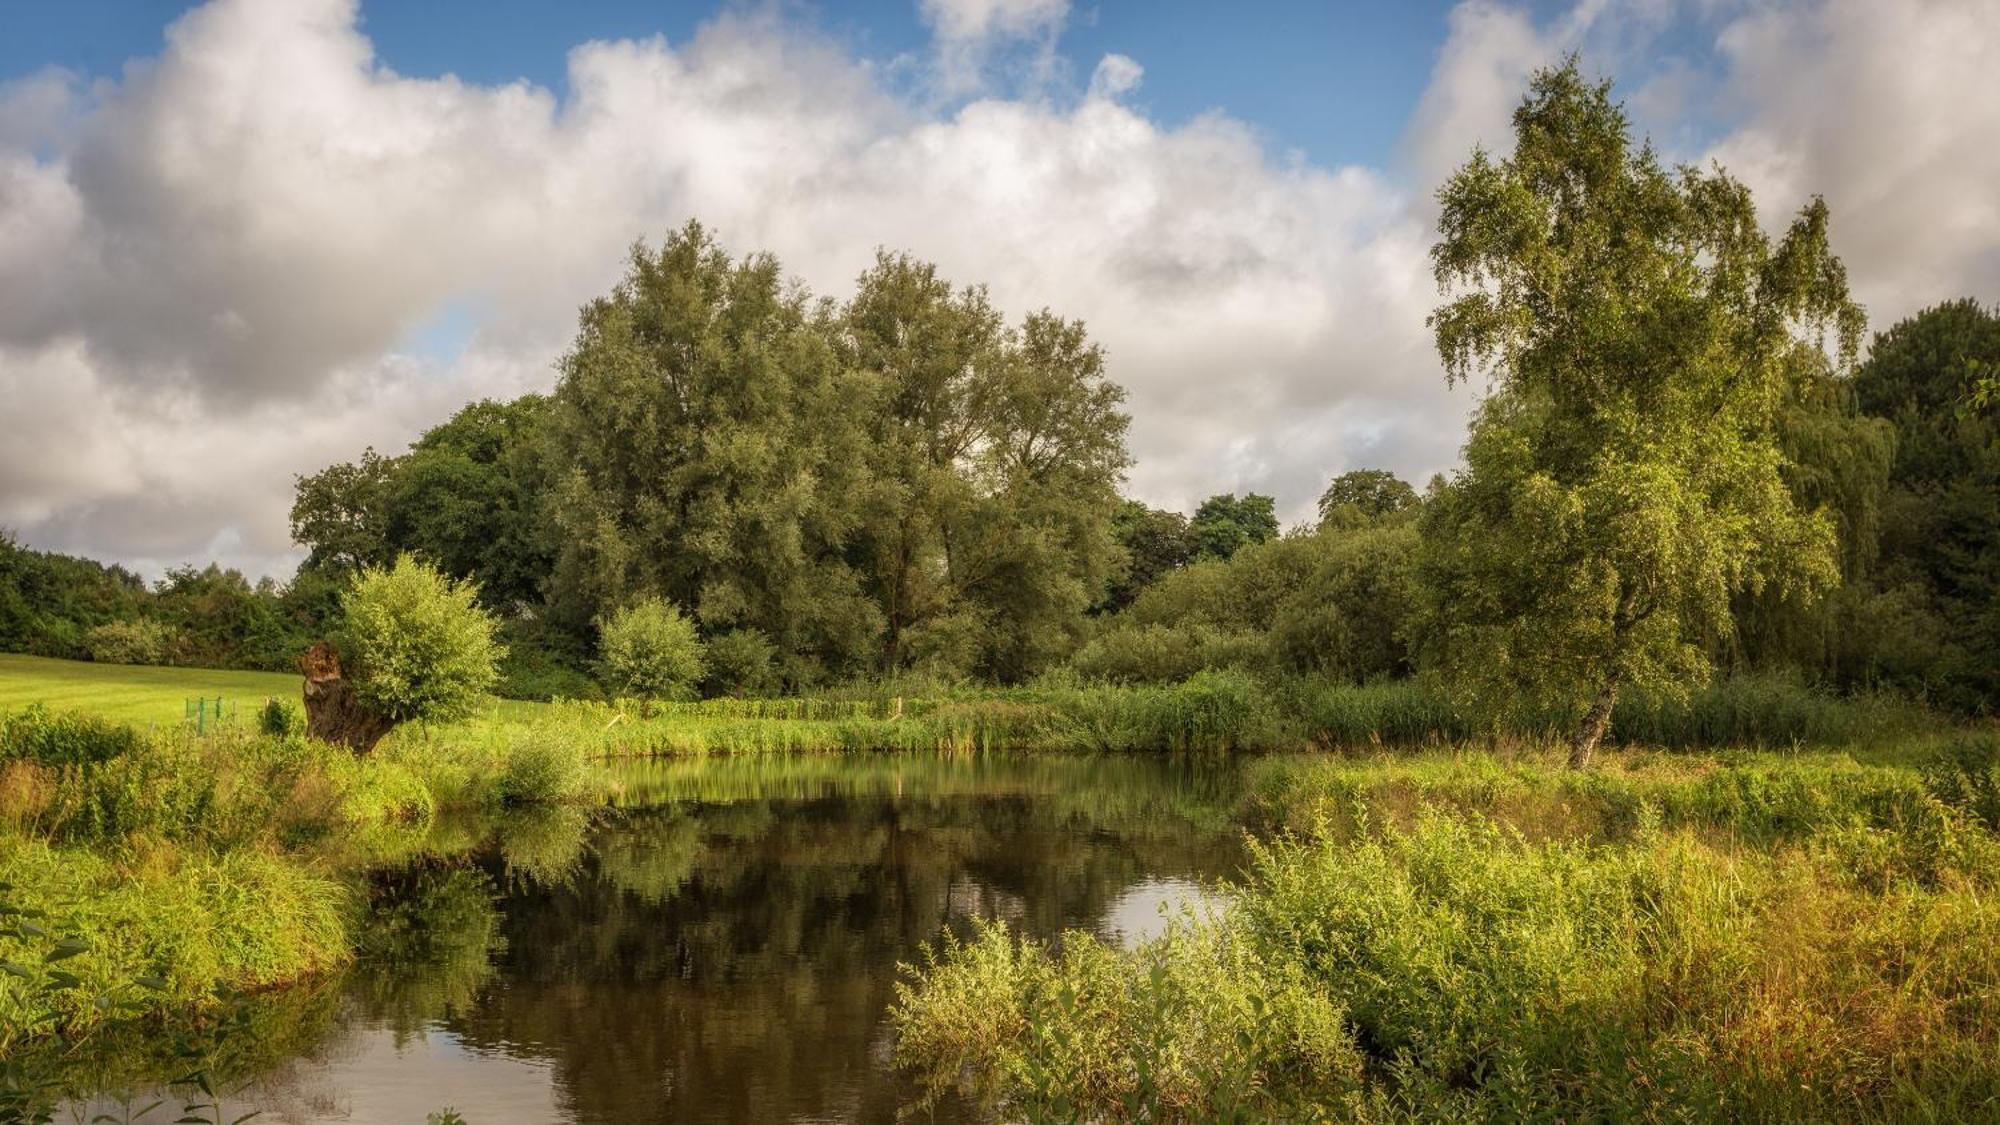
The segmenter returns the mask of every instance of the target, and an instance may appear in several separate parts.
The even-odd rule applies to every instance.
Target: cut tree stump
[[[305,678],[303,691],[308,735],[320,740],[349,747],[358,754],[367,754],[394,727],[394,722],[369,709],[360,699],[352,683],[345,678],[337,652],[330,643],[321,640],[299,658],[299,667]]]

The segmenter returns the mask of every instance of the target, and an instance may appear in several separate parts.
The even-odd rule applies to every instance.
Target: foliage
[[[21,545],[12,534],[0,529],[0,650],[77,659],[86,656],[85,634],[95,626],[136,617],[147,593],[141,577],[122,568],[49,552],[36,551]]]
[[[176,646],[173,631],[160,623],[142,618],[109,622],[91,628],[84,636],[84,643],[91,660],[102,663],[148,665],[167,663]]]
[[[917,1073],[931,1100],[951,1090],[969,1095],[1012,1121],[1260,1121],[1326,1114],[1359,1084],[1361,1057],[1329,993],[1302,981],[1275,978],[1236,927],[1183,918],[1133,954],[1121,954],[1083,933],[1065,934],[1056,953],[1021,943],[998,924],[982,925],[969,942],[947,938],[909,971],[917,984],[899,983],[894,1014],[897,1062]]]
[[[259,712],[259,732],[265,735],[279,737],[301,734],[304,729],[304,717],[298,705],[286,699],[271,698],[266,700]]]
[[[677,607],[657,598],[645,598],[600,620],[600,659],[607,688],[615,695],[648,701],[684,697],[700,682],[706,671],[704,648],[693,624]]]
[[[761,632],[754,629],[735,629],[710,637],[705,646],[707,679],[706,695],[757,696],[776,690],[775,647]]]
[[[400,553],[420,554],[452,577],[476,582],[484,606],[506,614],[541,601],[541,588],[554,566],[545,508],[551,485],[543,444],[549,402],[541,396],[529,395],[507,402],[483,400],[465,406],[445,422],[423,433],[404,454],[388,458],[366,449],[360,459],[299,478],[291,516],[294,539],[310,550],[301,570],[338,574],[390,564]]]
[[[1937,672],[1939,693],[1962,709],[1992,711],[2000,697],[2000,420],[1993,412],[1967,408],[1966,401],[1977,381],[2000,365],[2000,312],[1965,299],[1932,307],[1877,336],[1869,358],[1854,375],[1853,390],[1860,409],[1894,425],[1895,449],[1881,520],[1880,568],[1885,589],[1902,585],[1917,592],[1903,604],[1915,603],[1934,623],[1937,635],[1929,663]]]
[[[1259,796],[1300,832],[1257,848],[1250,876],[1222,915],[1181,921],[1156,941],[1119,954],[1080,934],[1047,951],[988,933],[917,965],[898,998],[899,1061],[932,1089],[950,1085],[1026,1119],[1120,1117],[1118,1100],[1064,1106],[1057,1098],[1116,1098],[1162,1058],[1208,1058],[1199,1044],[1157,1054],[1128,998],[1174,991],[1156,966],[1195,949],[1231,950],[1228,974],[1197,978],[1225,1010],[1233,978],[1255,979],[1265,1010],[1326,1013],[1328,1042],[1347,1041],[1356,1054],[1333,1086],[1307,1067],[1270,1067],[1256,1085],[1258,1097],[1344,1119],[1646,1119],[1687,1116],[1775,1120],[1978,1116],[2000,1090],[1989,1038],[2000,1028],[2000,911],[1990,893],[2000,842],[1927,793],[1906,768],[1861,767],[1831,755],[1726,762],[1632,756],[1586,774],[1564,769],[1560,758],[1501,759],[1459,752],[1416,758],[1276,760],[1263,767]],[[1223,1052],[1241,1075],[1272,1057],[1248,1035]]]
[[[1412,565],[1417,535],[1407,524],[1360,524],[1301,533],[1244,548],[1228,559],[1197,562],[1164,577],[1142,591],[1125,612],[1107,619],[1099,632],[1071,661],[1083,675],[1123,682],[1176,681],[1202,668],[1240,666],[1261,672],[1328,676],[1356,681],[1408,672],[1409,660],[1401,630],[1417,596]]]
[[[358,694],[366,705],[392,721],[445,721],[466,715],[496,680],[501,647],[495,639],[496,621],[477,605],[477,590],[469,582],[455,581],[406,554],[388,568],[370,567],[359,571],[341,602],[344,621],[340,647]]]
[[[573,800],[582,793],[588,773],[583,747],[574,742],[558,738],[531,737],[514,744],[495,788],[501,803],[511,806],[552,803]]]
[[[1443,187],[1434,272],[1453,298],[1430,318],[1451,380],[1485,368],[1494,380],[1465,445],[1466,468],[1425,508],[1425,646],[1433,663],[1490,700],[1521,690],[1567,702],[1578,717],[1576,757],[1587,762],[1623,685],[1669,690],[1702,680],[1710,667],[1703,640],[1732,633],[1732,596],[1769,587],[1812,595],[1838,579],[1833,528],[1824,514],[1802,509],[1787,486],[1773,413],[1813,341],[1794,328],[1833,328],[1842,361],[1852,360],[1862,321],[1827,241],[1827,208],[1815,199],[1775,245],[1759,230],[1748,190],[1719,170],[1663,170],[1649,147],[1634,149],[1625,117],[1604,85],[1585,84],[1574,61],[1537,75],[1515,117],[1516,151],[1498,163],[1479,151]]]
[[[1318,500],[1317,508],[1322,523],[1358,515],[1365,520],[1377,520],[1414,507],[1418,502],[1417,494],[1409,484],[1386,470],[1360,469],[1341,474],[1332,479]]]
[[[1150,508],[1135,500],[1124,500],[1113,516],[1112,535],[1127,557],[1124,572],[1112,582],[1101,609],[1114,611],[1126,608],[1138,594],[1168,573],[1186,564],[1192,558],[1194,546],[1190,538],[1188,519],[1182,513]]]
[[[1249,492],[1239,499],[1232,492],[1209,497],[1201,503],[1188,524],[1187,533],[1191,557],[1221,560],[1227,560],[1244,547],[1269,541],[1277,536],[1279,528],[1275,513],[1275,500],[1269,496]]]

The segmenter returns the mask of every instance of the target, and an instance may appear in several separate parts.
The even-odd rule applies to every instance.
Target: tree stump
[[[393,721],[369,709],[360,699],[352,683],[345,678],[337,652],[330,643],[321,640],[299,658],[299,667],[305,678],[303,696],[309,736],[331,743],[347,746],[358,754],[367,754],[395,725]]]

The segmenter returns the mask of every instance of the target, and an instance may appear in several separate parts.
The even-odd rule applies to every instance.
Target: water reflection
[[[573,819],[507,818],[496,845],[469,862],[423,861],[372,879],[373,922],[339,1014],[313,1045],[257,1077],[245,1094],[277,1121],[409,1122],[450,1104],[472,1121],[603,1122],[817,1120],[890,1121],[911,1092],[890,1072],[887,1011],[897,966],[944,930],[983,916],[1045,938],[1074,927],[1130,942],[1158,929],[1162,907],[1203,898],[1203,885],[1237,872],[1244,858],[1229,816],[1239,794],[1229,765],[1178,760],[869,756],[657,763],[630,767],[620,805],[586,826]],[[947,1104],[935,1117],[956,1120],[963,1110]]]

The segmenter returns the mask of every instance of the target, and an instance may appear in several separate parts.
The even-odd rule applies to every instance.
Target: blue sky
[[[1147,75],[1137,103],[1168,125],[1217,108],[1263,129],[1272,145],[1324,164],[1388,162],[1446,34],[1450,3],[1442,0],[1285,0],[1247,5],[1186,0],[1105,0],[1075,5],[1058,45],[1082,84],[1099,56],[1116,52],[1141,61]],[[589,40],[666,36],[672,43],[686,40],[720,5],[649,0],[401,0],[363,0],[361,25],[383,62],[405,76],[432,77],[448,73],[486,85],[524,79],[558,92],[566,91],[565,57],[571,46]],[[126,60],[158,54],[165,26],[190,5],[159,0],[72,0],[66,3],[16,2],[7,8],[8,34],[0,39],[0,81],[56,65],[90,76],[117,76]],[[848,44],[856,54],[884,65],[923,53],[930,36],[913,3],[873,0],[868,3],[783,5],[789,18],[816,26]]]
[[[1720,161],[1748,185],[1772,228],[1817,194],[1832,208],[1832,239],[1876,328],[1944,298],[2000,299],[2000,86],[2000,3],[1987,0],[1499,0],[1237,4],[1119,0],[887,0],[855,5],[326,0],[0,0],[0,403],[38,422],[0,440],[0,523],[30,544],[121,562],[148,574],[209,559],[282,578],[299,557],[286,520],[293,478],[373,448],[394,452],[470,400],[549,390],[582,303],[616,283],[628,246],[699,218],[736,254],[769,251],[812,292],[839,300],[878,249],[907,251],[988,292],[1010,319],[1044,307],[1087,324],[1131,413],[1129,495],[1183,511],[1216,491],[1271,493],[1284,519],[1303,519],[1330,474],[1369,466],[1417,480],[1454,466],[1472,397],[1446,388],[1425,319],[1440,299],[1428,264],[1434,187],[1478,145],[1503,152],[1529,74],[1575,51],[1671,160]]]

